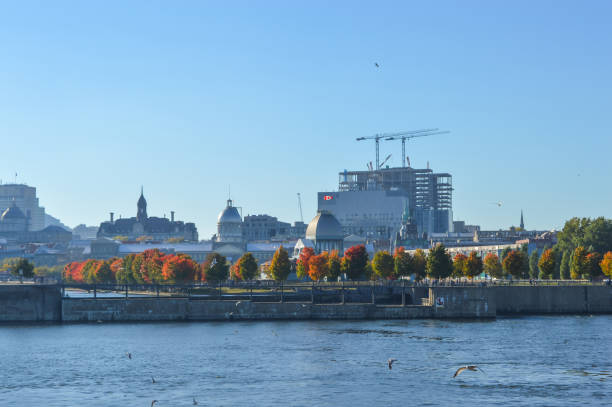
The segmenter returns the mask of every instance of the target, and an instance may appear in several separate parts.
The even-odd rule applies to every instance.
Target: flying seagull
[[[156,382],[157,381],[153,378],[155,377],[151,377],[152,383],[155,384]]]
[[[375,67],[379,68],[381,66],[376,62],[374,63]]]
[[[127,355],[128,359],[132,359],[132,356],[130,352],[126,352],[126,357]]]
[[[193,399],[193,403],[191,404],[195,405],[198,405],[198,403],[194,397]]]
[[[497,205],[499,207],[501,207],[503,203],[502,201],[497,201],[499,202],[493,202],[490,204]]]
[[[473,365],[469,365],[460,368],[456,371],[453,377],[454,378],[464,371],[466,370],[475,371],[479,371],[483,373],[484,375],[484,371],[477,366]]]
[[[159,401],[157,400],[153,400],[151,403],[151,407],[152,407]]]
[[[390,358],[389,360],[388,358],[388,367],[390,371],[392,368],[392,364],[398,360]]]

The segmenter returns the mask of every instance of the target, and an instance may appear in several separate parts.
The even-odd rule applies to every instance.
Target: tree
[[[506,257],[502,260],[502,266],[505,272],[513,277],[520,278],[522,277],[524,260],[522,255],[519,251],[515,250],[511,250]]]
[[[602,255],[597,252],[592,252],[587,255],[587,271],[586,276],[590,279],[597,278],[602,275],[602,271],[599,264],[602,260]]]
[[[257,277],[258,266],[257,262],[254,256],[250,252],[246,252],[238,261],[239,265],[239,271],[241,276],[243,280],[253,280]]]
[[[539,258],[537,249],[535,249],[531,254],[529,257],[529,274],[530,278],[537,279],[540,274],[540,270],[538,270],[538,262]]]
[[[483,270],[483,262],[480,256],[473,250],[468,257],[464,265],[464,274],[472,279],[476,276],[481,274]]]
[[[503,262],[503,261],[512,250],[510,247],[505,247],[502,251],[500,261]]]
[[[539,260],[538,265],[540,272],[539,277],[542,279],[552,279],[556,265],[556,255],[552,249],[548,249],[543,252]]]
[[[586,249],[582,246],[577,246],[573,253],[572,260],[570,264],[570,275],[572,279],[578,279],[583,278],[584,275],[587,274],[589,265],[588,266],[587,258],[588,254]]]
[[[21,278],[30,278],[34,277],[34,265],[25,258],[20,258],[15,262],[14,262],[10,270],[11,274],[12,274]]]
[[[331,281],[337,281],[341,273],[341,259],[340,261],[338,250],[334,250],[329,253],[328,259],[328,276]]]
[[[461,277],[465,274],[464,273],[465,264],[468,258],[464,254],[460,253],[459,253],[457,254],[456,254],[453,260],[453,268],[452,277],[459,278],[457,277]]]
[[[309,247],[305,247],[301,252],[297,262],[296,272],[296,276],[300,279],[304,279],[309,273],[309,261],[311,257],[315,255],[315,253],[313,249]]]
[[[521,256],[522,263],[521,264],[521,273],[520,278],[527,279],[529,278],[529,262],[528,247],[528,243],[527,245],[526,243],[521,245],[519,252]]]
[[[503,275],[503,270],[498,256],[494,253],[490,252],[485,256],[484,263],[484,267],[485,273],[492,277],[497,278],[502,278],[504,274]]]
[[[374,256],[372,263],[372,269],[376,276],[383,279],[392,279],[393,277],[395,265],[393,257],[388,251],[378,251]]]
[[[395,278],[405,277],[410,276],[413,272],[413,260],[411,255],[401,246],[396,249],[394,255],[394,272]]]
[[[570,279],[570,262],[571,252],[566,250],[567,251],[563,251],[563,253],[560,264],[560,278],[566,280]]]
[[[426,277],[426,269],[427,259],[425,253],[422,249],[416,249],[412,259],[413,267],[413,271],[415,275],[415,281],[419,281]]]
[[[612,278],[612,251],[607,251],[603,257],[602,261],[600,262],[600,266],[602,271],[608,278]]]
[[[289,275],[291,271],[291,265],[288,254],[287,250],[281,245],[276,251],[273,257],[268,270],[269,273],[272,278],[277,281],[282,281],[286,280]]]
[[[427,275],[432,278],[445,278],[451,275],[453,268],[452,259],[443,244],[439,244],[430,250],[427,257],[426,270]]]
[[[368,262],[368,255],[364,245],[357,245],[346,250],[342,262],[341,270],[350,280],[356,280],[364,276]]]
[[[323,279],[328,276],[329,269],[328,264],[328,252],[323,252],[318,255],[311,256],[309,260],[309,277],[314,281],[319,281]]]
[[[204,262],[201,267],[202,276],[202,280],[209,282],[213,282],[224,281],[228,279],[229,273],[229,267],[227,263],[227,259],[219,253],[214,252],[209,254],[208,254]]]

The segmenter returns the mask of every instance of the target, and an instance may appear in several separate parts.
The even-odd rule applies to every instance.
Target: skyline
[[[96,227],[112,211],[125,217],[133,216],[142,184],[153,217],[175,210],[177,219],[196,223],[202,239],[215,233],[217,215],[226,205],[228,185],[243,215],[266,213],[289,223],[299,219],[296,193],[301,192],[305,223],[316,215],[316,191],[336,190],[339,171],[362,169],[374,158],[374,142],[356,142],[354,138],[381,133],[437,127],[452,133],[408,142],[407,151],[413,166],[453,174],[453,219],[495,230],[517,224],[523,208],[527,229],[558,229],[572,216],[611,216],[612,191],[604,187],[612,167],[605,153],[610,150],[608,110],[612,58],[605,50],[612,31],[605,20],[612,7],[603,1],[580,5],[567,2],[515,2],[512,7],[481,2],[425,4],[310,3],[308,7],[271,2],[266,7],[237,3],[234,9],[215,3],[184,2],[180,7],[150,2],[83,4],[75,2],[8,4],[0,17],[0,42],[4,64],[0,71],[0,135],[9,146],[0,166],[0,177],[6,184],[17,171],[19,181],[36,187],[41,206],[70,227],[83,223]],[[392,152],[390,166],[401,166],[401,142],[381,142],[381,158]],[[502,208],[490,203],[503,200]]]

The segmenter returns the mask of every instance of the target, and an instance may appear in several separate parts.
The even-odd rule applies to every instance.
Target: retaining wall
[[[61,290],[55,286],[33,285],[27,285],[0,285],[0,322],[14,322],[57,321],[61,321]]]

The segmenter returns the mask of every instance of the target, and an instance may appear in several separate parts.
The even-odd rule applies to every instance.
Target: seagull
[[[126,352],[126,357],[127,355],[128,359],[132,359],[132,356],[130,352]]]
[[[151,377],[152,383],[155,384],[156,382],[157,381],[153,378],[155,377]]]
[[[392,368],[392,364],[398,360],[390,358],[389,360],[388,358],[388,367],[390,371]]]
[[[375,67],[379,68],[381,66],[376,62],[374,63]]]
[[[499,207],[501,207],[503,203],[502,201],[497,201],[499,202],[493,202],[490,204],[497,205]]]
[[[237,307],[241,304],[241,301],[237,301],[235,304],[236,308]]]
[[[194,397],[193,399],[193,403],[191,404],[195,405],[198,405],[198,403]]]
[[[454,378],[464,371],[466,370],[475,371],[479,371],[483,373],[484,375],[484,371],[477,366],[473,365],[469,365],[460,368],[456,371],[453,377]]]
[[[151,407],[152,407],[159,401],[157,400],[153,400],[151,403]]]

